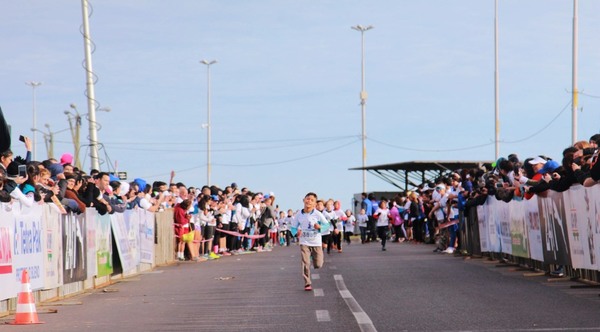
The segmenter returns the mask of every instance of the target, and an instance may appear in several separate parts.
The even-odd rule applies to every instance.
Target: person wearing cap
[[[291,228],[292,236],[297,234],[300,244],[302,272],[305,291],[312,291],[312,282],[310,269],[311,261],[314,268],[317,269],[322,268],[324,260],[323,253],[321,232],[329,229],[329,222],[316,208],[318,198],[314,192],[308,192],[303,199],[304,207],[293,217]]]
[[[515,174],[515,180],[519,181],[519,183],[529,185],[529,186],[537,184],[542,178],[542,174],[538,172],[543,168],[547,161],[547,160],[541,156],[537,156],[524,162],[529,165],[524,167],[525,171],[530,166],[532,174]],[[525,190],[524,197],[528,200],[532,198],[534,194],[533,192],[528,192],[528,187],[527,186],[523,189]],[[527,175],[531,175],[531,177],[525,176]]]
[[[534,185],[527,188],[527,193],[535,194],[539,194],[548,190],[552,188],[550,182],[555,178],[556,178],[558,173],[554,173],[561,165],[554,160],[549,159],[543,165],[537,172],[539,175],[540,179],[537,184]]]

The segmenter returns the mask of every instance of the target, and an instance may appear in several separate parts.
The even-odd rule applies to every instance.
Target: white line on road
[[[319,274],[315,274],[313,273],[311,277],[312,277],[313,280],[317,280],[320,279],[320,275]]]
[[[314,289],[314,296],[317,297],[322,297],[324,296],[324,292],[323,289]]]
[[[334,275],[334,279],[336,283],[336,286],[340,294],[353,314],[358,324],[361,331],[377,331],[368,315],[363,310],[347,288],[341,275]]]
[[[316,310],[317,321],[322,322],[327,322],[331,321],[331,319],[328,310]]]

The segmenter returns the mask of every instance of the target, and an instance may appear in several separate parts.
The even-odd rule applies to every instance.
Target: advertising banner
[[[97,265],[96,270],[97,276],[101,277],[109,275],[113,273],[112,257],[111,228],[111,218],[109,214],[101,215],[93,211],[92,215],[96,226],[95,234],[96,246],[95,256]]]
[[[14,281],[20,284],[23,270],[27,269],[30,279],[30,283],[33,290],[44,288],[44,281],[45,277],[44,268],[45,263],[44,261],[45,249],[42,245],[42,236],[46,234],[42,224],[42,205],[34,204],[30,207],[22,206],[19,208],[20,203],[12,203],[12,217],[14,223],[13,230],[13,239],[14,243],[13,250],[13,258],[14,266],[13,275]]]
[[[44,261],[45,279],[44,288],[49,289],[56,288],[62,285],[63,279],[62,272],[63,274],[62,245],[62,230],[61,215],[54,209],[53,209],[48,205],[43,205],[43,224],[44,234],[42,237],[42,244],[44,252]]]
[[[62,239],[63,243],[63,258],[64,262],[63,283],[66,284],[87,279],[87,248],[86,231],[84,222],[85,220],[84,215],[79,215],[67,214],[61,216],[63,225],[63,235]]]

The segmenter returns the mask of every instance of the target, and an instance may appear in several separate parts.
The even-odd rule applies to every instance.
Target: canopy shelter
[[[363,167],[351,168],[348,170],[365,170],[398,188],[402,190],[406,190],[417,187],[421,184],[432,181],[441,176],[464,169],[469,169],[485,167],[490,170],[492,162],[486,161],[410,161],[406,162],[380,165]]]

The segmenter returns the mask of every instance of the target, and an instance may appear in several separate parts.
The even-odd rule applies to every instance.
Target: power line
[[[511,144],[518,143],[528,140],[533,137],[537,135],[546,129],[567,109],[571,105],[571,101],[570,100],[557,115],[544,126],[541,129],[526,137],[518,140],[512,141],[503,141],[501,142]]]
[[[343,136],[334,136],[324,137],[306,138],[284,139],[278,139],[274,138],[266,140],[256,140],[252,141],[248,140],[240,141],[231,141],[213,142],[210,144],[244,144],[267,143],[294,142],[295,141],[330,141],[342,139],[347,138],[356,137],[356,135],[347,135]],[[104,144],[117,145],[172,145],[174,142],[167,142],[163,141],[159,142],[132,142],[128,141],[124,142],[106,142],[105,140]]]
[[[213,152],[226,152],[249,151],[253,151],[258,150],[262,151],[276,149],[288,148],[296,146],[300,146],[318,144],[346,139],[350,137],[356,137],[354,136],[348,136],[344,137],[327,141],[309,142],[300,143],[283,145],[271,146],[249,147],[245,147],[225,149],[212,149]],[[152,152],[180,152],[184,153],[195,152],[206,152],[206,149],[190,149],[180,150],[169,148],[170,149],[143,148],[121,147],[112,147],[113,150],[143,151]],[[109,145],[111,144],[104,143],[104,145]]]
[[[443,152],[460,151],[474,149],[483,147],[494,144],[494,142],[487,143],[478,145],[460,148],[446,149],[419,149],[401,146],[391,144],[384,142],[368,137],[367,139],[370,141],[391,147],[403,150],[413,151],[420,152]]]

